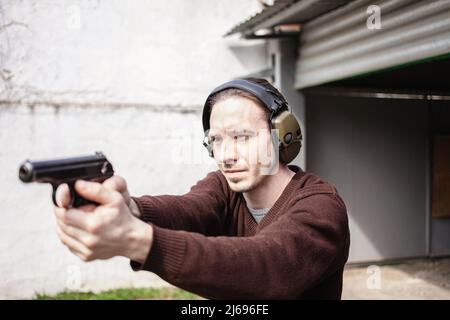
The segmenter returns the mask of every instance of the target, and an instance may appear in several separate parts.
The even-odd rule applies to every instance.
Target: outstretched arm
[[[220,172],[216,171],[210,173],[203,179],[199,181],[191,188],[189,192],[183,195],[164,195],[152,196],[132,197],[132,201],[134,201],[139,209],[140,217],[143,221],[151,223],[160,227],[176,230],[182,230],[200,233],[206,235],[221,235],[225,219],[226,219],[228,198],[227,189],[223,186],[227,183],[221,180]]]
[[[90,205],[74,209],[55,207],[55,213],[58,224],[58,233],[63,243],[73,252],[84,260],[105,259],[119,255],[129,257],[135,270],[144,269],[154,272],[172,284],[209,298],[262,299],[286,299],[299,298],[306,292],[342,271],[348,255],[349,236],[346,210],[335,194],[317,194],[302,199],[281,216],[254,236],[246,237],[206,236],[199,233],[169,229],[145,223],[132,215],[121,194],[98,183],[89,182],[77,183],[75,187],[80,195],[89,200],[97,202],[99,206]]]
[[[347,259],[349,238],[346,210],[332,195],[316,195],[304,199],[294,208],[254,236],[250,237],[209,237],[196,233],[154,227],[154,242],[149,255],[143,265],[135,262],[131,264],[135,270],[143,269],[154,272],[167,281],[177,286],[209,298],[240,299],[288,299],[299,298],[305,292],[317,286],[323,281],[341,271]],[[320,206],[312,205],[316,202],[321,202]]]

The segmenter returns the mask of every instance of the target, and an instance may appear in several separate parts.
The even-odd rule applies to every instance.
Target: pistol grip
[[[84,198],[76,192],[74,185],[74,182],[68,184],[70,195],[70,201],[71,201],[68,207],[69,208],[76,208],[85,205],[92,204],[96,206],[99,204],[95,202],[88,200]],[[56,185],[53,185],[52,200],[55,206],[59,206],[58,205],[56,201],[56,192],[58,185],[54,184]]]

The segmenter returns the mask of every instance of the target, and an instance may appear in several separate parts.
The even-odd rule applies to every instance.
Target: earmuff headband
[[[276,114],[281,110],[288,110],[288,106],[286,102],[280,99],[270,90],[260,85],[247,80],[240,79],[227,82],[217,87],[211,92],[206,100],[203,111],[202,119],[204,132],[210,129],[210,114],[211,110],[210,106],[211,100],[215,94],[216,94],[227,89],[240,89],[244,91],[248,92],[252,94],[259,99],[262,103],[270,112],[272,117]]]

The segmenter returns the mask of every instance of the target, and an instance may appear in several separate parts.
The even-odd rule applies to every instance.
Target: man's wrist
[[[144,264],[151,249],[153,242],[153,228],[151,224],[148,224],[138,219],[132,219],[135,221],[133,227],[129,233],[127,237],[127,242],[128,244],[126,257],[141,264]]]
[[[129,208],[131,212],[135,217],[140,218],[142,214],[139,208],[139,207],[133,198],[130,199]]]

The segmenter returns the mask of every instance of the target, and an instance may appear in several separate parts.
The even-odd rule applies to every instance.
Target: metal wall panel
[[[295,84],[296,88],[300,89],[396,66],[445,54],[450,53],[450,0],[390,0],[378,1],[358,0],[330,13],[320,17],[306,24],[301,34]],[[368,29],[366,22],[369,16],[366,10],[369,5],[378,5],[381,10],[381,29]]]

